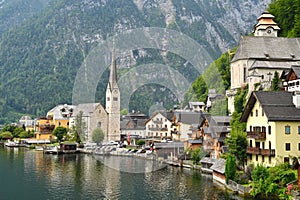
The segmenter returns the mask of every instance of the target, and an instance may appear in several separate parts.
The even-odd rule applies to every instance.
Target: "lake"
[[[144,172],[136,170],[144,166],[149,167],[149,163],[142,163],[146,161],[135,160],[131,158],[108,157],[104,160],[96,156],[85,154],[74,154],[54,155],[44,154],[41,152],[24,148],[9,148],[0,146],[0,200],[13,199],[117,199],[217,199],[239,199],[241,198],[227,193],[217,184],[213,183],[211,175],[202,175],[199,171],[179,168],[170,166],[159,168],[155,171]]]

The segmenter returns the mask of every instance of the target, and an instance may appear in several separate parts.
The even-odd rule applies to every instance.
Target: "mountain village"
[[[221,156],[229,151],[226,141],[231,135],[232,126],[230,127],[232,116],[235,110],[235,97],[240,90],[248,89],[245,105],[239,121],[246,124],[247,143],[245,165],[263,165],[267,167],[271,167],[283,162],[292,164],[294,157],[298,158],[300,154],[300,38],[285,38],[276,36],[280,28],[276,23],[273,15],[266,11],[258,17],[258,21],[253,30],[253,36],[245,36],[241,37],[235,54],[230,63],[231,81],[230,89],[223,96],[228,99],[228,109],[229,115],[223,116],[213,116],[208,112],[210,107],[214,106],[214,101],[222,96],[214,89],[210,89],[206,102],[190,101],[186,107],[179,109],[156,111],[151,117],[134,110],[125,115],[121,115],[120,108],[120,93],[117,75],[117,67],[113,54],[110,69],[110,75],[106,90],[105,108],[101,103],[88,103],[76,105],[58,105],[47,112],[46,116],[32,119],[28,116],[23,116],[17,124],[29,131],[34,131],[34,138],[24,139],[23,142],[29,145],[44,145],[49,144],[56,139],[52,132],[59,126],[71,129],[76,123],[76,116],[80,115],[86,126],[85,132],[81,137],[83,144],[94,144],[92,133],[97,128],[101,129],[104,134],[103,144],[110,145],[114,144],[123,145],[129,148],[137,148],[140,141],[145,141],[144,147],[149,147],[159,157],[176,165],[185,165],[184,161],[188,153],[200,148],[206,153],[200,161],[202,170],[212,174],[216,181],[226,184],[225,169],[225,159]],[[278,91],[271,91],[272,81],[277,73],[280,82]],[[246,188],[240,189],[235,186],[234,191],[246,192]],[[296,184],[300,188],[300,178]]]

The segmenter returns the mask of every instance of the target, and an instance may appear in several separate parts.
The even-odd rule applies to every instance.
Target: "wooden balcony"
[[[259,155],[260,153],[260,149],[257,147],[247,147],[247,152],[246,150],[247,154],[252,154]]]
[[[160,128],[156,127],[152,127],[148,129],[151,131],[168,131],[168,128]]]
[[[266,140],[266,132],[247,132],[247,136],[248,138],[252,138],[258,140]]]
[[[260,149],[261,155],[270,156],[275,156],[275,149]]]

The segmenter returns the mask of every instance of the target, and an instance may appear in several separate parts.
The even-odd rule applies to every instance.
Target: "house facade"
[[[145,123],[146,127],[146,133],[145,137],[148,138],[152,138],[156,140],[161,140],[164,138],[173,138],[173,134],[172,130],[173,130],[172,122],[174,114],[173,112],[165,111],[155,112]]]
[[[300,110],[295,105],[295,99],[300,97],[295,96],[291,93],[283,91],[277,92],[255,91],[251,94],[241,118],[241,122],[246,122],[247,139],[248,143],[247,152],[247,164],[253,163],[254,165],[261,164],[268,166],[272,166],[282,162],[290,162],[290,156],[294,156],[298,157],[300,154]]]
[[[35,138],[38,140],[49,140],[49,141],[53,139],[53,135],[52,135],[54,128],[55,130],[55,125],[52,117],[41,117],[37,119],[37,123],[35,125]]]
[[[206,114],[205,116],[205,120],[203,122],[200,127],[201,133],[201,135],[203,139],[203,147],[206,152],[210,153],[210,157],[213,158],[219,158],[221,154],[225,152],[227,148],[226,149],[225,140],[229,137],[230,127],[230,123],[231,117],[227,116],[211,116],[210,114]]]
[[[130,114],[121,117],[121,125],[120,123],[121,129],[121,138],[132,139],[146,138],[146,131],[145,122],[150,118],[144,114],[140,113],[128,113]]]

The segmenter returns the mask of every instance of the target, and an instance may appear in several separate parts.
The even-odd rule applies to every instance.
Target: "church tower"
[[[120,93],[119,88],[117,82],[117,69],[114,50],[113,49],[112,56],[112,61],[110,67],[110,75],[109,80],[106,91],[106,110],[108,114],[108,126],[107,131],[106,140],[110,141],[113,140],[120,140]]]
[[[278,33],[278,32],[280,29],[276,22],[273,21],[274,17],[274,16],[269,13],[268,11],[264,11],[258,18],[258,22],[254,27],[254,36],[264,36],[277,37]]]

